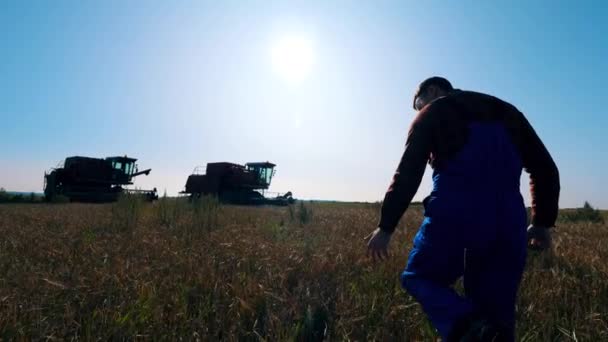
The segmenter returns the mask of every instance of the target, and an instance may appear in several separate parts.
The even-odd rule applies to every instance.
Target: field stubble
[[[435,340],[436,336],[417,303],[400,288],[398,276],[405,264],[413,235],[422,218],[421,208],[414,206],[407,212],[391,242],[391,259],[377,265],[367,258],[364,238],[377,224],[379,208],[377,204],[304,203],[285,208],[221,206],[211,198],[205,198],[193,204],[173,199],[162,199],[155,204],[143,203],[134,198],[124,198],[114,205],[62,204],[0,205],[0,337],[6,340],[22,336],[37,338],[127,339],[176,338],[211,340]],[[519,341],[573,340],[590,341],[608,340],[608,227],[605,223],[582,223],[561,224],[554,233],[553,253],[530,253],[517,307]]]

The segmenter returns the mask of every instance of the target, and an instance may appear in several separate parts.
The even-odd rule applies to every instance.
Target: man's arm
[[[559,173],[557,167],[548,151],[528,121],[522,113],[518,111],[522,129],[522,149],[521,153],[524,168],[530,175],[531,209],[532,207],[531,220],[532,225],[547,228],[553,227],[557,218],[560,187]]]
[[[394,231],[401,217],[409,205],[421,182],[431,151],[432,133],[428,117],[428,112],[429,106],[424,111],[420,112],[410,128],[405,149],[397,169],[393,177],[391,185],[385,195],[381,210],[381,217],[378,225],[380,229],[390,234]]]

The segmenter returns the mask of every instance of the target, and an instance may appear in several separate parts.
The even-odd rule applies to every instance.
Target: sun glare
[[[298,83],[302,81],[309,75],[314,62],[314,54],[312,41],[306,37],[300,36],[288,36],[278,41],[272,49],[272,63],[275,70],[280,76],[289,82]]]

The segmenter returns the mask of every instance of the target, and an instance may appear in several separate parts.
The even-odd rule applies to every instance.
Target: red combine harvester
[[[203,195],[211,195],[216,196],[221,202],[234,204],[253,205],[287,205],[294,202],[291,191],[274,197],[264,197],[264,191],[268,189],[275,172],[274,168],[276,165],[269,162],[256,162],[243,165],[225,162],[218,162],[214,163],[208,163],[206,167],[206,174],[201,173],[201,167],[195,168],[193,174],[188,177],[185,188],[181,193],[189,194],[192,199],[197,198]]]

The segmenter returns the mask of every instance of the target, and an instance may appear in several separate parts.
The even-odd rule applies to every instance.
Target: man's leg
[[[515,323],[515,306],[518,290],[525,264],[526,254],[525,240],[514,245],[505,241],[500,242],[485,250],[467,250],[464,279],[465,292],[467,297],[472,301],[475,315],[482,318],[492,325],[500,330],[500,336],[496,341],[513,341],[515,337],[514,333]]]
[[[499,214],[495,221],[496,237],[487,247],[467,249],[465,260],[464,286],[466,296],[471,299],[476,314],[487,320],[492,324],[502,329],[502,337],[496,341],[513,341],[515,337],[515,306],[519,287],[525,264],[527,252],[526,223],[526,210],[518,190],[510,194],[503,195],[504,201],[500,207]],[[487,218],[482,222],[492,222],[491,218]]]
[[[414,241],[414,246],[409,255],[407,266],[401,276],[402,285],[420,304],[432,323],[439,332],[443,339],[446,340],[456,322],[469,315],[472,310],[472,305],[470,301],[458,295],[451,286],[464,273],[464,248],[450,245],[450,239],[446,237],[441,241],[430,241],[425,238],[425,231],[431,228],[431,219],[425,218],[423,224]]]

